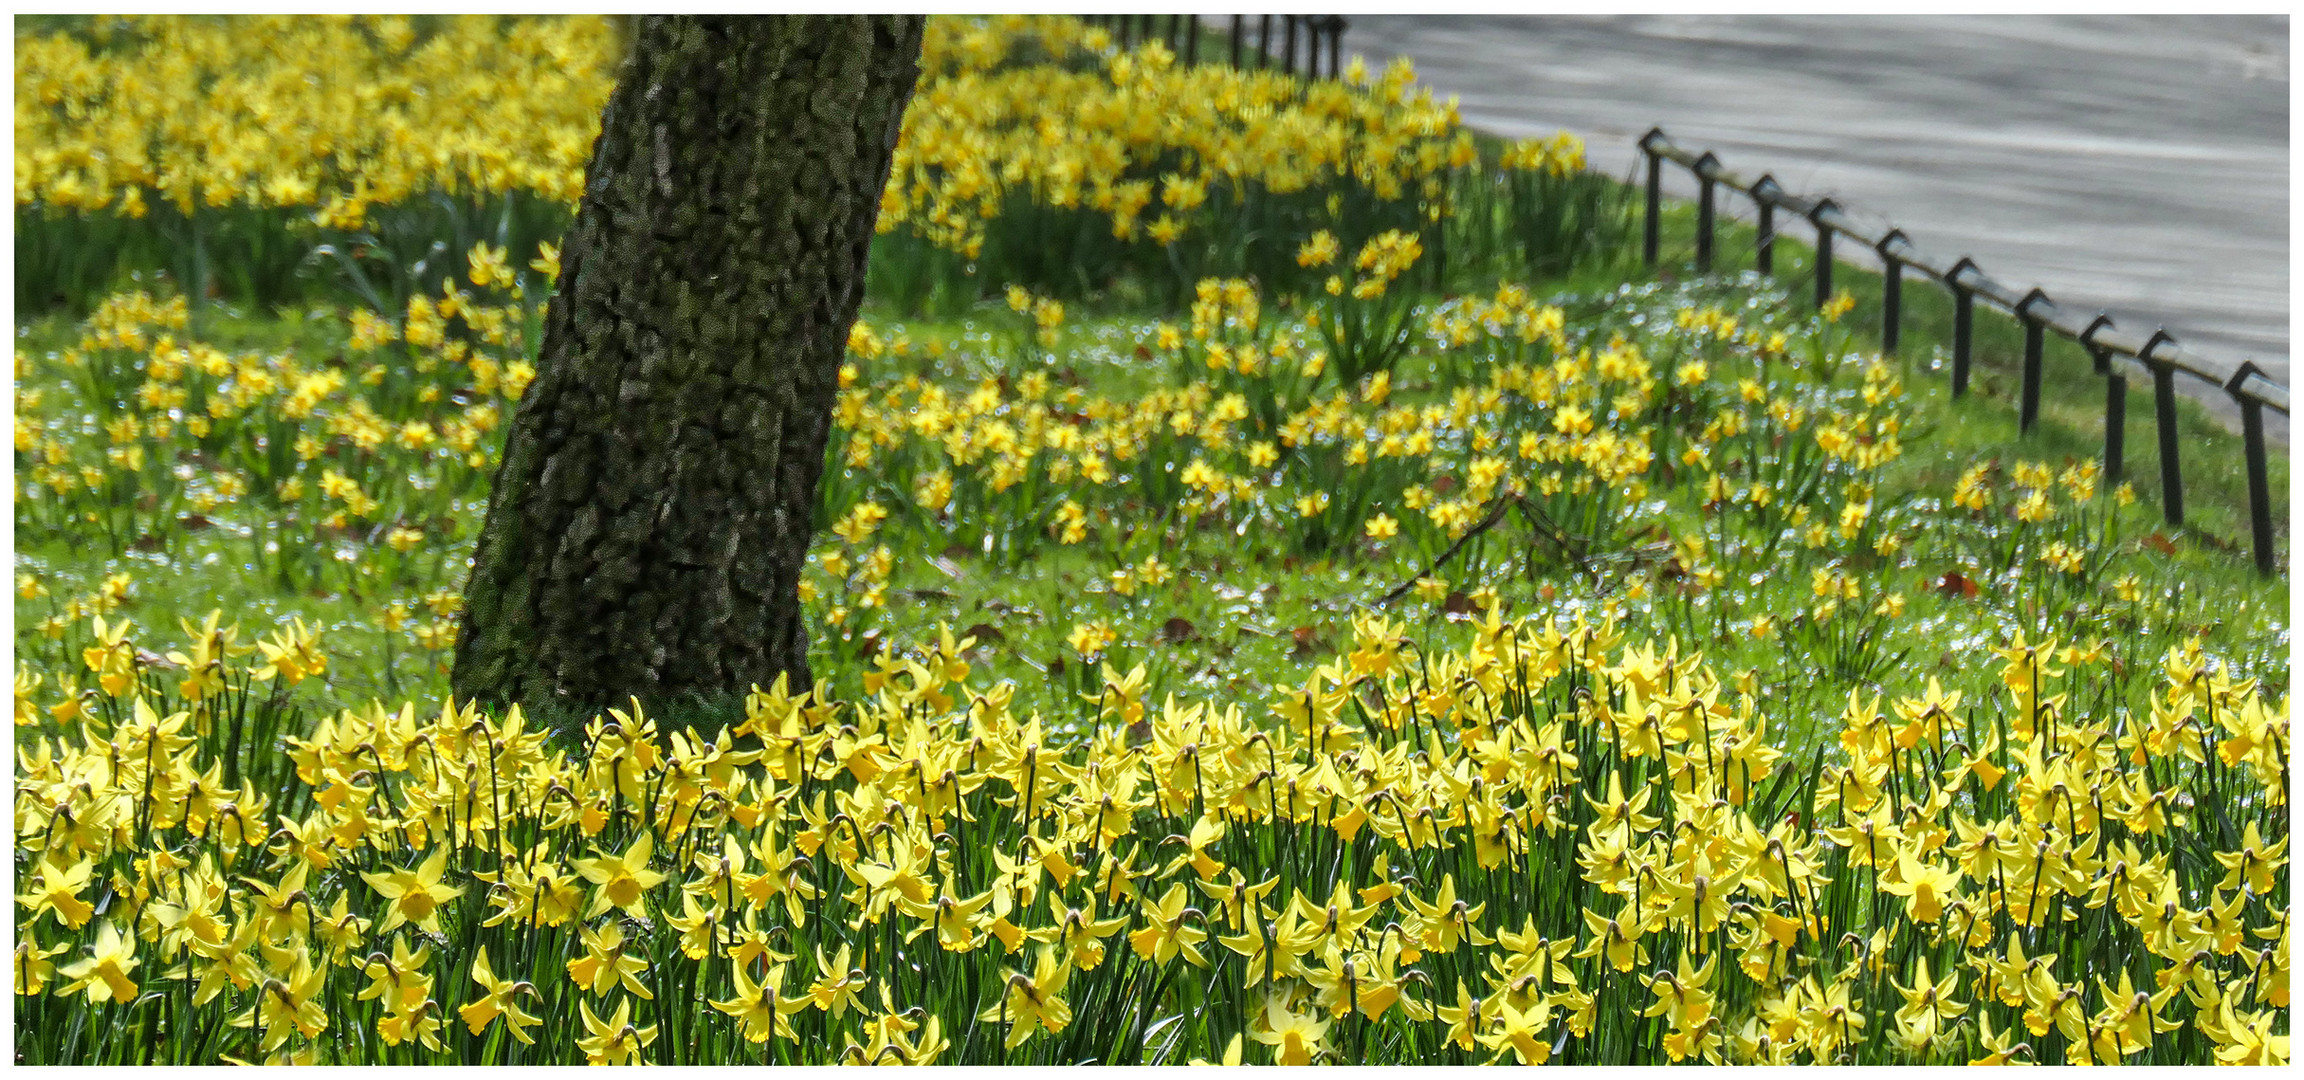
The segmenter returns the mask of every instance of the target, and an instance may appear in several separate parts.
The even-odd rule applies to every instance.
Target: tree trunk
[[[748,18],[648,17],[639,24],[631,58],[608,104],[543,330],[538,374],[514,414],[467,587],[451,683],[458,700],[563,713],[624,701],[718,701],[789,673],[795,692],[811,685],[798,593],[840,364],[863,291],[866,259],[902,118],[914,86],[924,18],[916,16],[781,16]]]

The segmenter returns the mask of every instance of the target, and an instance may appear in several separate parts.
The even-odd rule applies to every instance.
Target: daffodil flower
[[[491,968],[485,944],[476,950],[470,974],[471,979],[481,987],[483,995],[460,1007],[459,1014],[465,1021],[471,1034],[478,1035],[500,1015],[515,1038],[523,1044],[533,1045],[535,1040],[525,1029],[541,1023],[541,1018],[527,1012],[518,1004],[517,995],[524,992],[532,996],[539,996],[531,984],[498,978]]]
[[[385,872],[361,872],[361,878],[387,902],[384,919],[378,929],[387,933],[407,922],[435,934],[440,933],[439,914],[441,904],[462,894],[463,887],[445,885],[442,880],[446,872],[450,849],[443,845],[436,847],[414,870],[396,869]]]
[[[614,908],[633,918],[645,918],[644,898],[647,892],[663,882],[667,876],[648,867],[653,850],[653,834],[643,829],[620,856],[606,856],[575,860],[573,866],[583,878],[597,886],[592,903],[583,916],[588,920]]]
[[[632,998],[621,998],[613,1015],[604,1021],[592,1011],[588,999],[579,998],[581,1019],[587,1034],[577,1040],[577,1048],[585,1054],[588,1065],[616,1065],[637,1064],[639,1052],[655,1042],[658,1032],[658,1024],[639,1027],[632,1024]]]

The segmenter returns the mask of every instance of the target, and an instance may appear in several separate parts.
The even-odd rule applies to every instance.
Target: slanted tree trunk
[[[863,291],[866,258],[905,107],[914,87],[924,19],[917,16],[783,16],[742,18],[648,17],[638,24],[631,57],[608,103],[543,329],[539,372],[513,416],[466,593],[451,685],[458,699],[566,713],[640,697],[643,702],[718,701],[789,673],[795,691],[811,685],[798,592],[840,363]]]

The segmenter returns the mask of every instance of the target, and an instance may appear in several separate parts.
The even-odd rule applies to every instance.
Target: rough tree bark
[[[608,103],[543,329],[538,375],[514,413],[467,588],[451,683],[458,699],[566,713],[624,701],[720,700],[789,673],[795,690],[811,685],[798,592],[841,357],[862,296],[866,258],[903,113],[914,87],[924,19],[917,16],[781,16],[749,18],[648,17],[639,23],[630,61]]]

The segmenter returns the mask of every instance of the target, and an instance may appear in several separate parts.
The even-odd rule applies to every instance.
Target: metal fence
[[[1229,15],[1227,59],[1232,68],[1276,69],[1289,74],[1301,73],[1308,78],[1335,78],[1342,70],[1341,40],[1349,24],[1342,15],[1264,15],[1253,16]],[[1156,39],[1188,60],[1198,56],[1202,17],[1191,15],[1083,15],[1082,21],[1110,29],[1117,44],[1124,48]],[[1253,50],[1243,53],[1252,34],[1254,39]],[[1297,59],[1300,51],[1304,57],[1300,68]]]
[[[2014,315],[2025,331],[2019,411],[2020,430],[2028,433],[2039,417],[2044,333],[2050,330],[2081,345],[2092,358],[2095,372],[2106,379],[2104,470],[2113,485],[2122,479],[2129,374],[2140,371],[2152,380],[2165,520],[2173,527],[2185,523],[2175,399],[2177,374],[2217,384],[2239,407],[2242,420],[2253,549],[2260,573],[2277,573],[2263,410],[2289,415],[2289,390],[2248,361],[2233,365],[2188,351],[2162,328],[2144,336],[2117,330],[2107,314],[2087,316],[2058,307],[2038,286],[2021,293],[1988,277],[1967,256],[1948,264],[1919,250],[1895,227],[1876,237],[1865,235],[1830,198],[1811,198],[1787,193],[1767,174],[1748,182],[1723,170],[1713,153],[1690,154],[1655,127],[1638,143],[1647,161],[1644,257],[1650,267],[1657,263],[1660,234],[1662,162],[1670,161],[1689,169],[1699,185],[1694,259],[1699,272],[1709,272],[1713,263],[1717,189],[1726,188],[1748,197],[1757,209],[1756,270],[1771,275],[1778,210],[1806,219],[1815,231],[1814,299],[1820,307],[1832,298],[1833,249],[1837,237],[1868,246],[1883,260],[1882,345],[1892,355],[1899,345],[1903,278],[1909,269],[1941,284],[1955,300],[1951,387],[1955,398],[1965,395],[1970,379],[1974,304],[1980,300]]]

